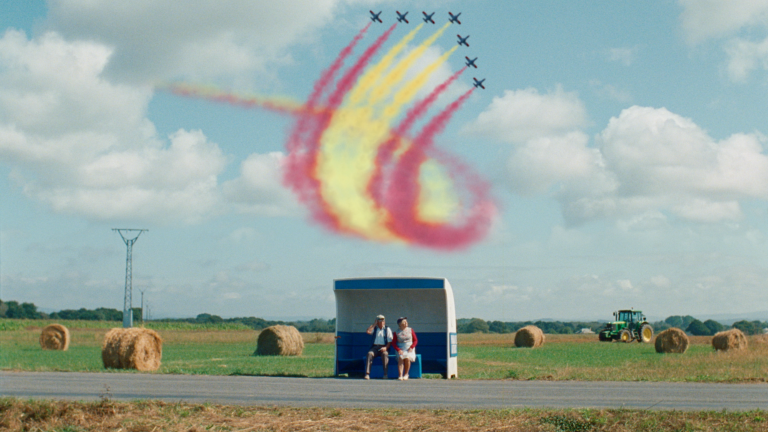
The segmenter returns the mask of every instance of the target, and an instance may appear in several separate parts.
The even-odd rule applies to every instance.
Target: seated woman
[[[407,317],[402,317],[397,320],[399,330],[393,336],[392,344],[395,348],[398,354],[397,358],[398,362],[399,380],[407,380],[411,364],[416,358],[415,348],[418,342],[416,334],[408,325]]]

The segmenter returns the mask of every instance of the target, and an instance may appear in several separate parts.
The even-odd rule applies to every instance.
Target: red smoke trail
[[[283,179],[284,183],[296,193],[300,201],[306,204],[312,209],[316,209],[323,200],[318,201],[318,197],[315,191],[318,187],[313,183],[313,178],[302,174],[315,165],[316,153],[312,151],[311,144],[306,135],[318,128],[321,120],[313,111],[319,99],[343,65],[344,61],[351,55],[354,48],[371,26],[369,22],[339,54],[331,66],[323,72],[318,80],[314,84],[312,93],[305,104],[306,112],[299,117],[286,145],[289,154],[285,161]],[[334,221],[325,221],[325,225]]]
[[[447,250],[453,250],[463,248],[483,237],[490,226],[495,207],[489,197],[487,189],[474,184],[470,191],[475,195],[475,202],[464,222],[453,226],[420,221],[418,217],[419,181],[420,168],[427,159],[427,152],[431,149],[434,136],[442,131],[451,117],[471,94],[474,89],[470,89],[431,120],[414,140],[410,148],[404,152],[395,166],[386,196],[386,207],[392,216],[387,226],[398,235],[420,245]]]
[[[373,199],[377,206],[382,207],[382,197],[384,186],[385,171],[391,162],[393,154],[397,149],[400,143],[401,137],[405,136],[416,121],[424,115],[428,109],[447,88],[451,84],[467,69],[464,67],[438,86],[425,98],[417,103],[414,107],[409,110],[404,118],[392,134],[391,138],[379,147],[376,158],[374,172],[369,181],[367,189],[369,194]]]
[[[308,132],[309,136],[304,139],[304,153],[292,151],[288,156],[288,162],[284,177],[284,183],[296,191],[304,202],[309,208],[314,219],[325,226],[337,231],[343,231],[338,218],[323,199],[321,193],[321,182],[317,177],[316,171],[322,135],[328,127],[334,112],[341,104],[345,95],[352,87],[370,60],[381,47],[397,26],[393,25],[370,46],[366,50],[358,60],[337,83],[335,91],[331,93],[324,105],[325,110],[315,118]]]

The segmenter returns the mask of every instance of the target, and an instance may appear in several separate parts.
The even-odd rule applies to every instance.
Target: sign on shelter
[[[353,279],[339,279],[334,281],[334,292],[336,300],[336,337],[335,374],[359,375],[364,373],[366,356],[371,344],[371,336],[366,333],[366,329],[375,322],[376,316],[382,313],[386,318],[386,325],[397,332],[397,317],[408,317],[409,326],[417,333],[418,343],[415,352],[421,356],[421,373],[439,373],[446,378],[457,377],[457,340],[454,298],[449,280],[442,278],[357,278]]]

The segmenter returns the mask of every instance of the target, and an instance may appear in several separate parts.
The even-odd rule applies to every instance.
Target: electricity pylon
[[[133,320],[132,301],[132,247],[142,232],[149,230],[145,229],[118,229],[116,228],[112,231],[117,231],[121,236],[127,247],[126,271],[125,286],[123,320],[123,328],[128,328],[132,327]],[[128,238],[126,236],[130,232],[137,232],[136,237]],[[126,231],[126,235],[122,233]]]

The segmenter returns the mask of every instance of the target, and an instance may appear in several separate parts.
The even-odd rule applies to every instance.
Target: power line
[[[127,247],[126,269],[124,301],[123,320],[123,328],[131,328],[133,323],[132,298],[132,249],[133,245],[137,240],[141,233],[149,230],[145,229],[124,229],[114,228],[113,231],[117,231],[125,243]],[[125,237],[133,232],[136,232],[136,235],[132,237],[131,236]]]

